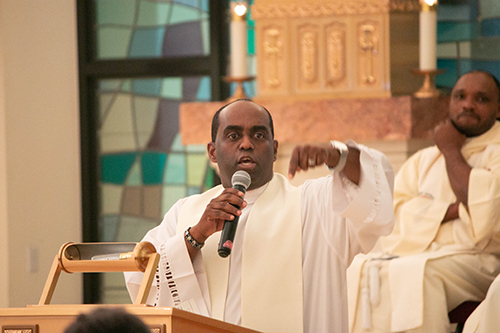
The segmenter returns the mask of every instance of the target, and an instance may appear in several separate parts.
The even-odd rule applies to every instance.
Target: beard
[[[461,125],[454,120],[450,119],[452,124],[458,132],[464,135],[469,138],[478,136],[488,131],[494,124],[494,122],[491,123],[491,125],[487,124],[482,124],[482,126],[473,126],[475,127],[465,126]]]

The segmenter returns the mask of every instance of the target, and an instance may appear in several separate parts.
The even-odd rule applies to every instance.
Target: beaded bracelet
[[[193,247],[196,249],[200,250],[204,245],[204,243],[199,243],[198,241],[194,239],[190,233],[191,226],[184,232],[184,237],[187,242]]]

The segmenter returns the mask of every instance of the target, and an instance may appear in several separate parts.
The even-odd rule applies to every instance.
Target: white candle
[[[437,14],[435,0],[427,0],[422,4],[422,8],[420,12],[419,24],[420,42],[419,46],[420,54],[419,52],[420,57],[419,66],[420,70],[435,70],[437,66],[436,52],[437,40]]]
[[[231,16],[232,18],[230,28],[231,59],[230,76],[233,78],[242,78],[247,76],[247,26],[245,17],[246,13],[246,4],[231,2]]]

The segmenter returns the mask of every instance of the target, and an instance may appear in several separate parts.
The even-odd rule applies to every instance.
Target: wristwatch
[[[329,170],[333,172],[341,172],[344,168],[346,164],[347,159],[349,150],[346,144],[342,142],[334,140],[333,140],[329,142],[332,146],[332,147],[338,150],[340,155],[338,163],[333,167],[329,167]]]

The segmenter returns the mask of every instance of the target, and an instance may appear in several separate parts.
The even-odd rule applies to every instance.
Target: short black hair
[[[247,101],[252,102],[258,105],[264,109],[267,113],[269,117],[269,125],[272,137],[273,139],[274,137],[274,129],[273,120],[271,115],[269,111],[263,106],[256,103],[251,99],[247,98],[241,98],[243,99],[238,99],[221,107],[219,110],[217,110],[213,117],[212,121],[211,132],[211,138],[212,142],[215,142],[219,125],[219,118],[221,111],[227,107],[228,106],[236,102],[241,101]]]
[[[117,332],[124,333],[150,333],[150,329],[146,325],[140,318],[128,312],[121,308],[110,308],[100,307],[87,314],[80,314],[73,323],[68,326],[63,333],[113,333]]]
[[[500,82],[495,75],[494,76],[491,72],[484,70],[476,69],[478,70],[472,70],[465,74],[476,73],[482,73],[490,77],[494,82],[497,88],[499,95],[499,102],[500,100]]]

